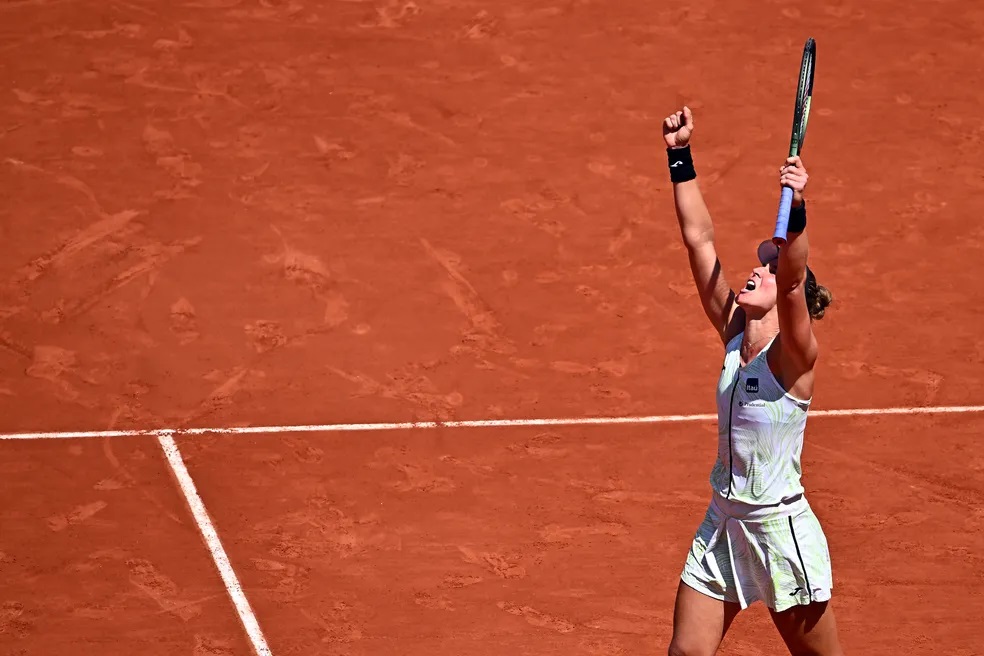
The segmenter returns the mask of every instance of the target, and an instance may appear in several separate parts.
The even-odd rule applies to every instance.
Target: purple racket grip
[[[782,245],[786,243],[787,233],[793,195],[793,189],[789,187],[782,187],[781,195],[774,234],[772,240],[775,245]]]

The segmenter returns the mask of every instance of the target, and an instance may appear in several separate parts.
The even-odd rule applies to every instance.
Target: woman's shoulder
[[[744,329],[729,337],[725,343],[725,352],[728,353],[739,349],[744,332]]]
[[[732,343],[735,338],[739,338],[744,332],[746,320],[743,308],[736,307],[722,333],[722,339],[726,347]]]

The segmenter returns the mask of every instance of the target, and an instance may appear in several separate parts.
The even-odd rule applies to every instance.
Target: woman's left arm
[[[805,202],[803,194],[809,177],[800,157],[790,157],[780,172],[780,185],[792,188],[794,193],[786,244],[780,248],[776,281],[783,377],[787,389],[791,389],[803,375],[812,371],[817,358],[818,348],[806,299],[807,263],[809,248],[805,225]]]

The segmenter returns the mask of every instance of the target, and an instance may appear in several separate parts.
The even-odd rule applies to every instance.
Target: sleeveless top
[[[800,459],[810,400],[799,400],[784,390],[770,370],[767,355],[775,338],[751,361],[742,368],[740,358],[742,332],[727,343],[723,366],[717,388],[718,430],[718,455],[710,476],[710,483],[715,493],[726,499],[753,505],[774,505],[803,494]]]

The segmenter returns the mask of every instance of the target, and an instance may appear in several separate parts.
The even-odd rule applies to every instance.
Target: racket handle
[[[774,234],[772,239],[773,243],[780,246],[786,243],[787,232],[793,196],[793,189],[789,187],[782,187],[781,195]]]

